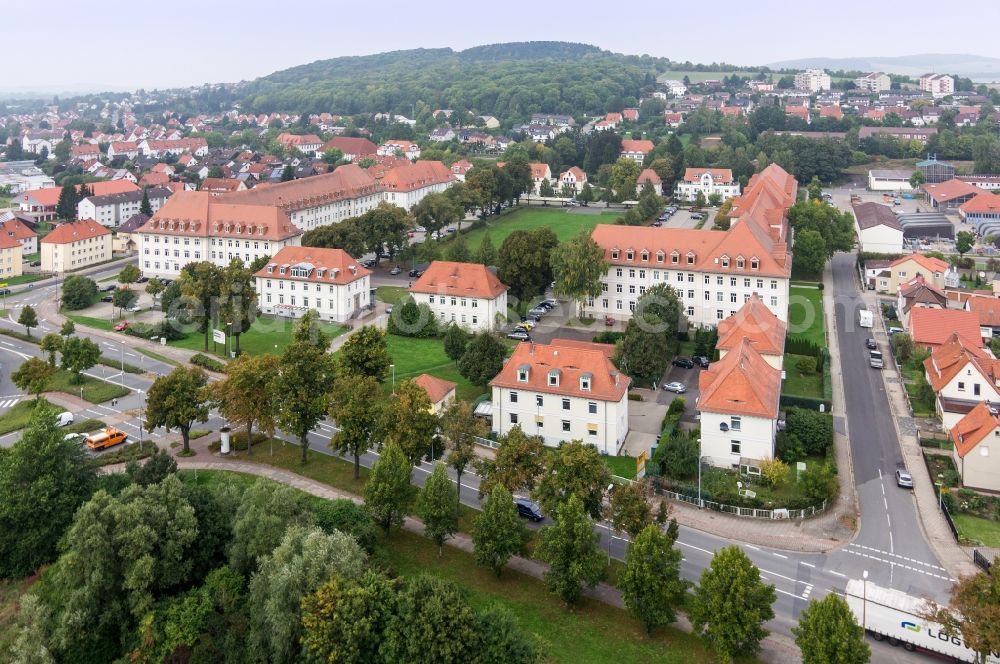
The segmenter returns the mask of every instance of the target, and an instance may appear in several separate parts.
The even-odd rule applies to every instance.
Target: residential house
[[[962,481],[963,488],[995,492],[1000,491],[1000,413],[995,403],[980,402],[951,429],[950,435],[953,446],[953,461]],[[994,452],[991,448],[998,448]]]
[[[963,344],[972,347],[982,347],[982,335],[979,323],[979,316],[975,312],[956,309],[944,309],[916,307],[909,312],[908,331],[916,346],[930,349],[932,351],[946,342],[952,334],[958,334]]]
[[[417,305],[426,304],[442,325],[454,322],[461,327],[474,331],[498,329],[507,316],[507,287],[485,265],[444,261],[434,261],[410,287],[409,291]]]
[[[204,179],[199,187],[200,190],[212,193],[230,193],[244,191],[248,188],[244,181],[236,178],[213,178],[209,177]]]
[[[819,107],[818,112],[819,117],[824,118],[831,118],[838,121],[843,120],[844,116],[843,111],[839,105],[824,105]]]
[[[807,124],[812,122],[808,106],[798,105],[786,105],[784,109],[786,116],[795,117],[805,121]]]
[[[979,346],[967,343],[956,333],[952,333],[923,363],[927,382],[935,393],[935,410],[941,418],[943,430],[949,431],[978,404],[984,401],[997,402],[1000,398],[1000,363]]]
[[[936,98],[943,97],[953,94],[955,90],[954,78],[948,75],[931,73],[920,76],[919,83],[919,89],[929,93]]]
[[[23,261],[24,252],[22,244],[16,238],[6,234],[0,234],[0,282],[4,282],[8,279],[22,275]]]
[[[157,211],[173,193],[171,189],[164,187],[152,187],[142,190],[138,189],[120,193],[90,196],[80,201],[77,207],[77,218],[82,219],[92,219],[108,227],[115,227],[139,212],[144,195],[148,196],[149,202],[153,212]]]
[[[334,149],[339,150],[347,161],[356,161],[362,158],[376,155],[379,147],[371,141],[365,138],[345,137],[334,137],[325,143],[321,148],[321,152]]]
[[[178,156],[187,152],[199,157],[207,155],[209,150],[206,140],[202,138],[183,138],[170,140],[143,140],[138,143],[138,151],[145,156],[159,158],[169,155]]]
[[[444,127],[436,128],[430,132],[428,137],[430,141],[437,142],[449,142],[456,138],[455,132],[449,125]]]
[[[371,305],[370,271],[341,249],[294,246],[283,246],[255,276],[258,305],[262,313],[288,318],[298,318],[314,309],[322,320],[344,322],[357,316]]]
[[[324,141],[319,137],[313,134],[299,135],[283,132],[277,136],[276,141],[289,151],[296,150],[308,156],[318,155],[324,145]]]
[[[688,90],[687,86],[683,82],[678,80],[669,79],[662,81],[662,84],[669,94],[675,97],[681,97],[687,94]]]
[[[650,184],[658,195],[662,195],[662,180],[658,174],[652,169],[646,168],[639,175],[637,179],[637,188],[641,193],[641,191],[647,183]]]
[[[578,194],[587,182],[587,176],[585,172],[578,167],[574,166],[559,175],[559,181],[560,188],[565,187],[569,187],[573,190],[574,194]]]
[[[431,403],[431,412],[438,415],[456,400],[456,394],[457,384],[454,382],[435,377],[425,373],[416,377],[413,381],[426,392]]]
[[[473,167],[472,163],[465,159],[461,159],[452,163],[450,170],[457,180],[461,182],[465,182],[466,175]]]
[[[779,319],[771,309],[767,307],[757,293],[753,293],[744,305],[734,314],[719,322],[717,327],[718,339],[715,348],[719,353],[720,360],[725,358],[728,353],[738,348],[746,341],[752,346],[771,367],[782,370],[787,325],[783,320]]]
[[[988,296],[975,296],[967,299],[964,305],[965,310],[975,312],[979,317],[979,322],[983,338],[990,338],[1000,336],[1000,298]]]
[[[71,148],[71,159],[79,161],[85,161],[93,159],[99,159],[101,154],[99,146],[95,143],[87,143],[80,145],[73,145]]]
[[[12,211],[8,210],[6,211],[0,211],[0,237],[10,238],[19,242],[22,248],[22,254],[25,256],[38,252],[37,233]]]
[[[377,148],[376,154],[380,156],[400,155],[412,160],[419,158],[420,154],[420,149],[415,142],[403,140],[388,140]]]
[[[578,440],[593,445],[603,454],[612,455],[617,453],[628,432],[628,387],[631,380],[616,368],[603,350],[570,346],[519,343],[498,374],[490,383],[492,390],[492,429],[496,434],[505,435],[518,426],[527,434],[540,436],[547,446],[556,446],[563,441]]]
[[[57,144],[63,140],[64,134],[63,130],[32,129],[28,129],[23,135],[21,140],[22,146],[22,150],[27,153],[36,154],[41,154],[43,150],[47,152],[49,159],[54,158],[54,149]]]
[[[176,279],[184,265],[192,262],[209,261],[219,267],[226,267],[233,258],[240,258],[247,266],[258,258],[274,256],[282,247],[299,245],[302,231],[295,226],[284,209],[276,205],[235,203],[230,198],[199,191],[183,191],[174,195],[144,224],[137,230],[140,265],[144,276]]]
[[[56,216],[56,208],[61,191],[61,187],[49,187],[49,188],[30,190],[16,196],[13,200],[18,206],[21,211],[27,213],[35,222],[55,220]],[[138,187],[133,183],[126,180],[87,183],[87,188],[95,195],[100,196],[137,191]]]
[[[677,183],[674,196],[687,202],[695,201],[699,192],[707,199],[713,194],[718,194],[723,200],[740,195],[739,183],[734,178],[731,169],[713,168],[687,168],[682,180]]]
[[[939,259],[918,253],[914,253],[892,261],[888,267],[889,274],[887,278],[883,277],[879,278],[876,289],[878,293],[898,294],[899,286],[911,280],[918,275],[922,275],[926,282],[939,289],[944,290],[944,277],[949,267],[948,263]]]
[[[443,192],[457,180],[448,167],[439,161],[418,161],[412,164],[407,164],[394,167],[378,180],[383,192],[383,199],[392,204],[410,210],[426,196],[431,193]]]
[[[150,217],[142,213],[136,213],[119,225],[112,239],[112,248],[113,252],[132,254],[138,252],[138,239],[137,231],[148,221]]]
[[[899,286],[896,305],[897,314],[905,329],[908,326],[911,311],[916,307],[943,309],[948,308],[948,297],[943,291],[926,282],[923,275],[919,274],[908,282]]]
[[[615,122],[605,119],[597,121],[593,125],[593,130],[598,132],[603,131],[613,131],[617,128],[617,124]]]
[[[882,72],[874,72],[863,75],[855,80],[855,84],[858,89],[863,90],[877,94],[884,91],[888,91],[891,87],[891,80],[889,76]]]
[[[549,182],[551,185],[552,175],[550,167],[547,163],[530,163],[531,173],[533,185],[532,193],[536,195],[540,195],[540,189],[543,182]]]
[[[40,241],[41,271],[59,275],[108,261],[112,258],[112,241],[111,232],[104,226],[92,220],[66,222],[58,225]]]
[[[622,139],[622,149],[620,154],[620,158],[627,158],[632,160],[641,165],[648,154],[653,150],[655,146],[653,142],[649,140],[644,140]]]
[[[795,89],[804,90],[811,92],[815,92],[831,89],[831,77],[823,69],[808,69],[794,75]]]
[[[745,337],[722,358],[701,372],[698,378],[700,394],[697,405],[701,426],[700,455],[715,466],[759,473],[760,462],[774,457],[781,387],[781,370],[773,366],[757,351],[749,338]]]
[[[498,129],[501,125],[500,121],[495,117],[491,115],[483,115],[479,116],[484,122],[484,126],[488,129]]]
[[[903,249],[903,229],[892,209],[887,206],[872,202],[867,202],[853,205],[852,209],[855,219],[855,227],[859,240],[860,251],[876,253],[901,253]]]
[[[622,110],[622,117],[623,121],[630,122],[634,122],[638,121],[639,117],[639,108],[627,108]]]

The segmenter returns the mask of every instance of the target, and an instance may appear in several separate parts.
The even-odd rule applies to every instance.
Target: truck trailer
[[[924,599],[858,579],[850,579],[847,584],[845,593],[846,599],[858,622],[877,641],[885,641],[894,646],[901,646],[909,651],[921,650],[939,654],[957,661],[973,664],[979,661],[976,652],[966,646],[962,636],[946,634],[941,625],[921,617],[931,609],[929,603]],[[983,661],[987,664],[1000,664],[1000,653],[989,653]]]

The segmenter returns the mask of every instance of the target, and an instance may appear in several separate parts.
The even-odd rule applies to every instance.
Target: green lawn
[[[683,81],[685,76],[693,83],[702,82],[708,80],[721,80],[724,78],[730,77],[733,73],[737,73],[741,76],[747,76],[748,74],[744,72],[706,71],[691,71],[669,70],[658,75],[658,80],[672,80]]]
[[[1000,522],[986,519],[968,514],[952,514],[953,520],[963,540],[977,543],[982,546],[1000,548]]]
[[[389,353],[395,365],[395,379],[397,383],[404,379],[413,378],[425,373],[457,384],[456,397],[471,402],[487,391],[472,384],[459,374],[456,363],[446,356],[444,350],[443,341],[439,339],[420,339],[390,335],[386,336]]]
[[[517,209],[508,214],[489,220],[485,226],[463,234],[469,249],[473,251],[477,249],[488,231],[494,246],[498,249],[506,238],[516,230],[532,230],[542,227],[549,227],[561,242],[566,241],[583,230],[589,232],[599,223],[614,223],[620,215],[616,212],[602,212],[598,214],[590,214],[572,213],[567,210],[575,208],[548,208],[531,206]],[[596,203],[591,206],[601,205]]]
[[[823,374],[815,372],[803,375],[796,369],[796,363],[802,356],[790,354],[785,354],[783,367],[786,373],[786,377],[782,391],[785,394],[823,399]]]
[[[6,434],[10,432],[22,429],[26,427],[36,406],[36,401],[30,398],[29,399],[20,401],[0,416],[0,434]],[[55,406],[43,399],[44,402],[53,410],[60,410]]]
[[[792,285],[789,290],[788,335],[807,339],[820,347],[826,346],[825,327],[823,315],[822,298],[823,292],[817,289],[805,286]]]
[[[628,456],[602,456],[603,459],[613,475],[630,479],[634,478],[636,474],[636,458]]]
[[[266,319],[261,318],[256,321],[251,329],[240,336],[240,351],[253,355],[272,354],[280,354],[290,342],[294,322],[286,320]],[[204,353],[204,336],[199,333],[189,335],[183,339],[168,342],[168,345]],[[336,324],[324,323],[321,328],[331,339],[345,332],[347,328]],[[210,336],[208,353],[225,359],[226,345],[213,343]],[[232,349],[232,341],[229,348]]]
[[[60,312],[65,317],[71,320],[76,324],[103,330],[108,331],[113,331],[114,324],[108,320],[70,313],[64,310]]]
[[[48,383],[47,391],[57,391],[80,396],[82,388],[82,398],[92,403],[101,403],[127,395],[131,391],[119,385],[110,383],[84,375],[82,383],[73,383],[71,374],[67,371],[59,369]],[[100,371],[100,368],[95,368],[90,371]]]
[[[11,286],[35,282],[46,278],[50,275],[40,274],[21,274],[23,275],[15,276],[2,281],[9,286]]]
[[[134,347],[133,350],[153,359],[171,366],[181,366],[178,362],[157,352],[138,347]]]
[[[376,297],[378,300],[388,304],[397,305],[410,294],[408,289],[403,287],[381,286],[376,289]]]

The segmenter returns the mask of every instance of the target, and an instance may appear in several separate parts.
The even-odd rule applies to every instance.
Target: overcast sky
[[[948,9],[936,0],[840,0],[833,2],[775,0],[694,2],[663,0],[539,2],[535,0],[454,1],[379,0],[372,2],[333,0],[174,0],[168,3],[122,1],[36,0],[3,2],[8,35],[26,36],[8,54],[0,79],[0,90],[148,89],[255,78],[283,68],[327,58],[420,47],[466,47],[497,42],[543,40],[586,42],[616,52],[662,56],[681,61],[756,64],[806,57],[894,56],[921,53],[967,53],[1000,57],[1000,41],[995,40],[1000,4],[994,0]]]

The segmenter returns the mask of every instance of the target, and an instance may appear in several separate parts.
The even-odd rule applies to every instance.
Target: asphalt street
[[[889,408],[879,375],[869,368],[862,348],[869,331],[852,329],[857,292],[852,275],[853,259],[847,256],[835,257],[835,294],[847,399],[847,425],[852,437],[855,473],[862,508],[861,531],[854,543],[826,554],[801,554],[741,544],[766,581],[776,586],[775,618],[768,628],[786,636],[811,598],[819,598],[829,592],[842,592],[848,578],[860,578],[862,571],[868,569],[871,581],[919,595],[945,599],[951,582],[920,536],[911,494],[895,487],[893,474],[899,454]],[[100,365],[87,372],[94,377],[124,385],[133,391],[115,404],[92,405],[76,413],[78,419],[126,414],[128,419],[121,424],[132,439],[139,436],[138,411],[156,374],[167,373],[173,368],[134,351],[126,344],[113,343],[77,325],[77,335],[92,337],[108,357],[124,357],[127,363],[143,366],[149,373],[128,375]],[[695,582],[716,550],[734,543],[697,530],[682,527],[678,544],[684,556],[682,575]],[[37,346],[9,337],[0,337],[0,397],[25,399],[10,382],[9,375],[25,357],[42,355]],[[22,305],[58,297],[58,282],[12,293],[7,303],[8,317],[0,320],[0,326],[22,330],[15,322]],[[872,642],[876,662],[920,662],[921,656]],[[610,546],[613,557],[622,559],[628,544],[627,538],[610,533],[604,523],[596,527],[604,551]],[[331,422],[322,422],[309,436],[312,449],[331,455],[330,441],[336,430]],[[479,507],[478,476],[468,472],[462,477],[461,500],[468,506]],[[431,469],[426,462],[414,469],[414,483],[421,485]],[[214,412],[204,428],[216,429],[226,423]],[[362,465],[369,467],[379,458],[374,450],[362,457]],[[0,438],[0,446],[10,446],[17,437],[16,432]],[[42,320],[39,333],[56,330],[58,325]],[[97,272],[96,278],[114,273],[120,265]],[[158,429],[151,438],[160,439],[166,432]],[[0,398],[0,414],[10,407]]]

